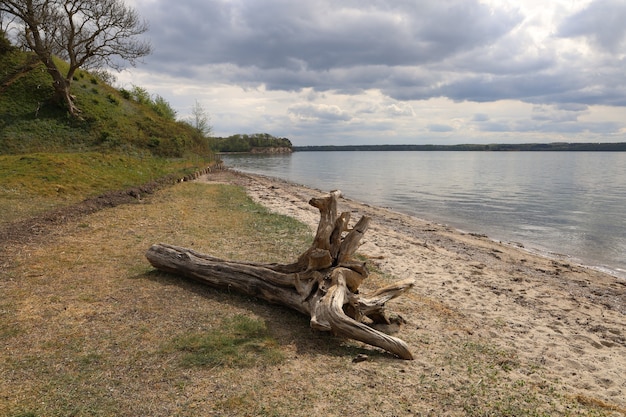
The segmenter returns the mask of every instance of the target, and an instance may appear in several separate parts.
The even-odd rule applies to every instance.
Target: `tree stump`
[[[360,295],[358,289],[361,283],[369,274],[366,264],[353,258],[371,219],[364,215],[350,230],[349,226],[350,212],[337,213],[337,201],[341,195],[341,191],[332,191],[327,197],[311,199],[309,203],[320,211],[320,220],[313,243],[293,264],[267,264],[224,260],[189,249],[166,244],[155,244],[146,253],[147,260],[157,269],[185,276],[217,288],[233,290],[271,302],[283,305],[310,316],[311,328],[323,331],[330,331],[339,336],[354,339],[383,349],[407,360],[413,359],[413,355],[404,341],[375,329],[376,324],[403,324],[404,320],[400,316],[387,314],[384,304],[414,286],[413,279],[406,279],[380,289],[370,294]]]

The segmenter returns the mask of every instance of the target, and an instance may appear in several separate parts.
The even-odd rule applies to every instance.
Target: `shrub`
[[[131,99],[131,92],[123,88],[119,90],[119,91],[122,97],[127,100]]]
[[[9,40],[6,35],[6,33],[4,30],[0,29],[0,54],[4,54],[9,52],[13,50],[15,48],[14,47]]]

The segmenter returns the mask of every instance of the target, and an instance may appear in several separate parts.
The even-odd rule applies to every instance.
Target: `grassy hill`
[[[80,69],[73,80],[72,91],[78,106],[82,111],[81,121],[69,117],[65,109],[50,100],[53,94],[50,76],[32,54],[13,50],[0,55],[0,153],[58,152],[90,150],[131,152],[148,151],[153,155],[169,157],[182,157],[188,154],[207,156],[211,154],[207,140],[200,135],[190,125],[162,116],[152,104],[135,100],[129,92],[113,88],[98,76]]]
[[[23,219],[46,211],[68,205],[107,191],[140,185],[170,175],[181,177],[216,162],[216,158],[209,146],[209,141],[188,124],[176,120],[162,111],[151,98],[139,100],[130,92],[113,88],[97,75],[80,70],[73,81],[72,90],[77,105],[82,111],[80,120],[72,119],[63,107],[51,100],[54,92],[51,85],[51,78],[33,54],[6,47],[0,49],[0,211],[4,212],[0,219],[0,225]]]

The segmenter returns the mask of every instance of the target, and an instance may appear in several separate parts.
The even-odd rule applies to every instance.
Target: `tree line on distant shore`
[[[257,133],[253,134],[237,134],[227,137],[212,137],[208,139],[211,148],[216,152],[251,152],[255,149],[264,148],[292,148],[292,144],[290,140],[286,138],[278,138],[266,133]]]
[[[559,142],[555,143],[504,144],[471,144],[449,145],[337,145],[313,146],[295,146],[291,149],[295,152],[300,151],[602,151],[621,152],[626,151],[626,142],[616,143],[574,143]]]

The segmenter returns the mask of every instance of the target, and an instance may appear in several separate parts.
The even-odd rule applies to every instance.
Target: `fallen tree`
[[[390,314],[385,310],[385,303],[411,288],[414,284],[412,279],[403,280],[370,293],[361,295],[358,290],[360,285],[369,274],[366,264],[353,258],[371,219],[365,215],[350,229],[350,212],[337,213],[337,202],[342,192],[333,190],[327,197],[312,199],[309,203],[320,211],[320,220],[313,244],[292,264],[269,264],[228,261],[181,247],[165,244],[154,244],[147,252],[146,257],[155,268],[195,279],[213,287],[236,291],[289,307],[309,316],[312,328],[323,331],[331,331],[336,335],[360,341],[384,349],[403,359],[413,359],[413,355],[404,341],[375,329],[376,325],[404,324],[402,317]]]

